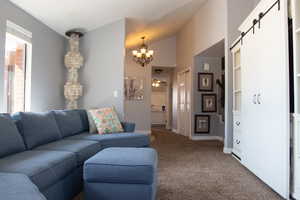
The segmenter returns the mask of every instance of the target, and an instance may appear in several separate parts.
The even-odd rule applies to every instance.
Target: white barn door
[[[243,83],[244,96],[242,97],[243,139],[243,164],[269,186],[283,197],[289,199],[289,171],[290,167],[289,150],[290,146],[289,141],[290,137],[289,124],[289,77],[288,56],[287,1],[280,0],[280,11],[277,5],[263,18],[259,28],[257,23],[253,34],[253,30],[246,35],[243,40],[242,49]],[[241,27],[241,31],[245,32],[252,24],[253,20],[258,18],[260,12],[264,12],[277,1],[275,0],[262,0],[258,7],[254,10]]]

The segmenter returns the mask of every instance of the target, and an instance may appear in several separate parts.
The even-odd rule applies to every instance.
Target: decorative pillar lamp
[[[139,50],[134,50],[132,51],[133,55],[133,58],[135,62],[139,64],[143,67],[148,64],[152,61],[153,61],[153,57],[154,51],[152,50],[148,50],[148,46],[145,43],[145,37],[142,37],[143,42]]]
[[[65,35],[69,37],[69,42],[70,48],[69,52],[65,55],[65,65],[68,70],[67,81],[65,85],[64,86],[64,94],[66,101],[66,108],[69,109],[77,109],[78,107],[77,100],[82,96],[83,92],[83,88],[78,81],[78,71],[83,64],[84,59],[81,55],[79,51],[79,40],[83,35],[83,33],[76,31],[69,31],[65,33],[67,34]]]

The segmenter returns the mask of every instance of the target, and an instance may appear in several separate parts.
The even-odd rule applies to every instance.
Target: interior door
[[[190,89],[189,90],[191,82],[190,81],[190,71],[188,70],[178,74],[178,82],[179,86],[178,99],[178,117],[179,133],[185,136],[189,136],[190,130],[189,132],[190,112],[190,105],[191,101]]]
[[[243,145],[244,155],[243,164],[256,175],[284,198],[288,199],[289,195],[289,169],[290,165],[289,158],[289,101],[288,64],[287,9],[287,1],[280,1],[280,11],[276,6],[262,19],[260,28],[256,25],[254,34],[250,32],[244,39],[242,47],[242,65],[245,70],[243,76],[245,81],[244,85],[246,94],[243,100],[243,130],[245,134],[243,135],[244,147]],[[256,18],[261,11],[266,11],[270,6],[274,4],[275,0],[263,0],[256,9],[244,23],[245,27]]]
[[[183,73],[179,73],[178,78],[178,114],[178,119],[179,133],[183,135],[185,135],[186,126],[185,119],[185,115],[186,99],[185,95],[186,93],[185,74]]]

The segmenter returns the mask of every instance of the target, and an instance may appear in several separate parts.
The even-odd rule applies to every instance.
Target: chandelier
[[[143,42],[139,50],[134,50],[132,51],[133,55],[133,58],[135,62],[139,64],[143,67],[148,64],[153,60],[153,56],[154,52],[153,50],[148,50],[148,46],[145,43],[145,37],[142,37]]]
[[[158,88],[159,86],[160,88],[161,81],[156,79],[155,78],[152,82],[152,87]]]

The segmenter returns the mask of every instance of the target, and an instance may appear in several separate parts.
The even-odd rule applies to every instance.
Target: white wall
[[[65,51],[65,38],[52,30],[45,25],[11,3],[7,0],[0,0],[0,75],[0,111],[4,111],[3,104],[4,83],[3,76],[5,48],[6,21],[9,20],[25,28],[33,34],[32,43],[32,63],[31,86],[31,111],[44,111],[52,109],[60,109],[64,108],[63,88],[65,77],[64,75],[65,69],[63,62]]]
[[[226,1],[212,0],[208,0],[200,9],[196,14],[179,32],[177,36],[177,60],[178,70],[193,66],[193,57],[225,38],[226,32]]]
[[[115,106],[119,115],[123,120],[124,116],[124,89],[123,91],[124,83],[124,72],[125,50],[125,20],[121,20],[114,23],[106,25],[95,30],[87,33],[82,40],[82,53],[85,58],[85,62],[84,66],[81,70],[80,77],[81,75],[81,82],[84,87],[84,95],[81,101],[81,107],[88,108],[98,107]],[[114,97],[115,90],[118,94],[117,97]]]
[[[145,85],[144,86],[145,90],[144,101],[125,101],[125,121],[131,121],[136,123],[136,128],[138,131],[151,132],[151,75],[152,71],[151,66],[162,66],[171,67],[176,66],[176,38],[175,36],[167,38],[149,44],[149,47],[154,50],[154,61],[149,65],[144,67],[144,68],[134,62],[132,56],[132,49],[127,49],[126,53],[125,76],[143,77],[145,81]]]
[[[224,1],[214,0],[209,0],[203,5],[195,16],[181,29],[177,35],[177,71],[194,66],[194,56],[202,52],[225,38],[226,75],[226,95],[228,106],[227,105],[226,116],[227,125],[225,128],[225,148],[232,148],[232,70],[231,57],[229,49],[230,44],[239,36],[238,27],[241,23],[254,7],[258,0],[228,0]],[[173,123],[173,129],[177,129],[176,123]],[[176,76],[175,74],[174,88],[176,88]],[[175,117],[177,112],[176,109],[172,112]]]
[[[160,109],[160,111],[162,106],[166,106],[167,100],[167,98],[166,89],[161,89],[163,90],[152,91],[151,98],[151,104],[155,106],[157,108],[159,107]]]
[[[214,0],[210,0],[205,3],[191,20],[181,29],[177,35],[177,72],[189,67],[193,68],[194,64],[194,56],[202,52],[220,41],[226,37],[226,18],[227,12],[226,5],[227,1]],[[176,94],[176,87],[177,89],[176,80],[177,75],[175,72],[174,79],[174,83],[173,87]],[[173,129],[177,129],[176,119],[173,123]],[[174,106],[173,115],[176,116],[177,114],[177,110]],[[194,119],[194,116],[191,117]]]

